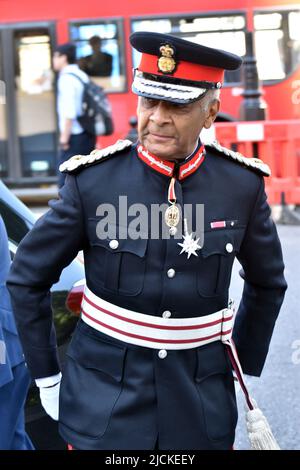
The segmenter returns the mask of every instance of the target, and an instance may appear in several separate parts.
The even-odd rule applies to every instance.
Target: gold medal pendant
[[[165,213],[165,222],[168,227],[175,227],[178,225],[180,217],[180,213],[179,209],[174,202],[173,204],[172,202],[171,206],[168,207]]]
[[[166,225],[170,227],[170,231],[171,235],[175,235],[177,229],[175,228],[178,224],[180,219],[180,211],[176,204],[175,185],[175,181],[176,181],[174,177],[172,177],[169,185],[168,192],[168,201],[170,205],[167,209],[164,216]]]

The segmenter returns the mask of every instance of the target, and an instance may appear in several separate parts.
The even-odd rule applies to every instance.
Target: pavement
[[[300,450],[300,321],[299,305],[300,281],[299,271],[300,265],[300,227],[278,225],[277,229],[282,244],[283,254],[286,267],[285,271],[288,287],[283,305],[276,324],[264,370],[260,378],[246,376],[246,381],[251,393],[264,413],[282,450]],[[250,448],[245,429],[244,406],[243,394],[240,390],[237,394],[239,410],[239,420],[236,432],[235,448],[239,450]],[[236,261],[233,272],[230,293],[231,297],[235,299],[238,305],[244,283],[237,273],[240,267]]]

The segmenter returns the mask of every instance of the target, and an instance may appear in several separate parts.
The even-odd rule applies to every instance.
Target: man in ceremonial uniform
[[[131,35],[131,45],[141,53],[141,61],[133,80],[133,92],[138,95],[138,142],[120,141],[114,145],[86,156],[75,156],[60,167],[68,175],[58,201],[50,203],[51,210],[42,217],[21,244],[13,264],[8,283],[29,369],[40,388],[41,400],[47,412],[55,419],[59,417],[61,434],[75,449],[231,449],[234,441],[237,412],[232,371],[232,364],[241,380],[241,373],[231,341],[232,329],[241,365],[245,373],[256,376],[261,374],[275,323],[286,289],[281,247],[266,199],[263,176],[270,174],[267,165],[257,159],[249,159],[215,144],[204,146],[199,139],[201,129],[211,127],[219,108],[219,92],[223,82],[224,70],[234,70],[240,66],[241,58],[226,52],[209,48],[167,35],[139,32]],[[51,310],[49,290],[80,249],[84,251],[86,284],[81,316],[69,347],[61,381]],[[233,307],[227,298],[234,257],[241,262],[244,288],[233,331]],[[162,205],[159,236],[153,236],[152,208]],[[201,232],[196,216],[198,212],[203,213]]]

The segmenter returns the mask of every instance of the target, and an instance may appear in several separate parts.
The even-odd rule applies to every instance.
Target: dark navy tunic
[[[263,368],[274,326],[286,289],[281,247],[266,199],[263,177],[207,146],[206,158],[197,171],[174,185],[178,204],[204,204],[204,245],[197,256],[180,255],[179,239],[121,238],[119,233],[135,217],[115,218],[118,249],[111,249],[108,239],[102,240],[97,237],[97,225],[102,216],[97,215],[97,207],[105,202],[119,209],[119,195],[127,196],[127,206],[141,202],[150,210],[151,204],[166,204],[170,178],[154,170],[138,158],[135,145],[95,164],[68,175],[59,200],[50,203],[51,209],[37,223],[21,244],[13,264],[8,283],[29,368],[35,378],[53,375],[60,370],[51,313],[50,287],[57,281],[63,268],[70,263],[79,250],[84,250],[86,281],[93,293],[112,303],[127,309],[160,317],[166,309],[171,312],[171,318],[194,317],[210,314],[227,306],[232,265],[235,257],[242,263],[245,284],[234,329],[234,335],[244,373],[259,376]],[[231,366],[224,347],[220,341],[189,350],[169,351],[165,359],[159,359],[158,351],[119,341],[95,330],[80,320],[68,350],[60,393],[60,429],[62,436],[77,449],[152,449],[158,437],[159,449],[229,449],[233,445],[237,413]],[[235,221],[218,230],[211,227],[212,221]],[[173,278],[166,275],[169,269],[176,270]],[[229,242],[234,249],[230,252],[225,249]]]

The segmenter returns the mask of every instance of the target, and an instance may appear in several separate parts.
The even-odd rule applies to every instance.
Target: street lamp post
[[[249,31],[245,33],[246,35],[246,55],[244,59],[242,73],[242,79],[244,90],[242,94],[243,98],[240,108],[240,119],[244,121],[248,121],[265,120],[267,116],[267,105],[265,101],[262,97],[262,93],[259,81],[253,41],[253,33]]]

